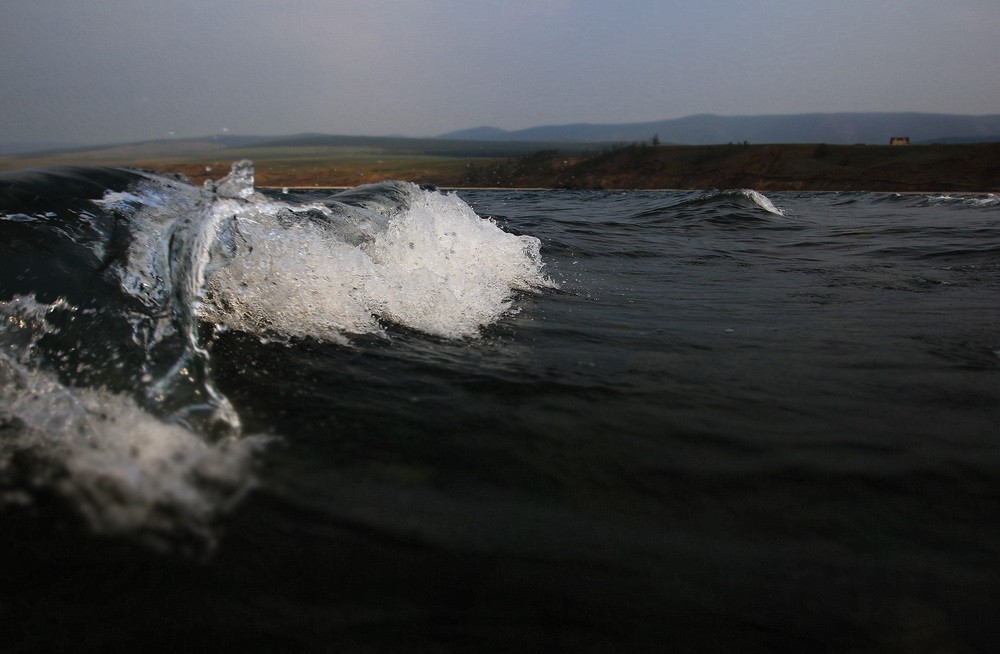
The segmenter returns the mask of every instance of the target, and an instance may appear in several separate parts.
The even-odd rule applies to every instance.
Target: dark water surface
[[[327,192],[250,196],[235,174],[215,190],[123,173],[72,171],[71,177],[8,181],[0,214],[4,358],[0,360],[0,492],[0,631],[9,651],[238,647],[252,651],[994,651],[1000,612],[1000,203],[995,196],[701,192],[460,191],[459,198],[503,229],[481,229],[449,195],[391,184],[336,198]],[[413,250],[420,256],[398,272],[390,264]],[[298,221],[322,226],[324,236],[298,231]],[[327,249],[298,258],[319,239]]]

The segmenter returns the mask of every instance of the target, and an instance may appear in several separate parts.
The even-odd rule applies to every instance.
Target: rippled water
[[[1000,465],[1000,201],[994,196],[700,192],[469,191],[447,194],[392,183],[337,195],[327,191],[255,194],[249,168],[206,190],[159,177],[88,170],[8,183],[0,216],[3,250],[0,452],[5,534],[0,620],[14,649],[209,642],[273,651],[611,651],[990,651],[999,594],[996,480]]]

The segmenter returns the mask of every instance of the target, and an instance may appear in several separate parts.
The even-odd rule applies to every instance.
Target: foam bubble
[[[64,309],[70,307],[64,299],[58,299],[52,304],[39,302],[33,294],[15,296],[9,301],[0,301],[0,356],[11,357],[15,360],[23,363],[31,359],[38,341],[44,334],[53,332],[46,319],[49,313],[56,309]]]

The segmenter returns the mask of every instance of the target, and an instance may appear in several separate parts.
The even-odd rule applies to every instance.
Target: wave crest
[[[544,275],[538,239],[510,234],[478,215],[458,197],[400,182],[376,184],[333,195],[322,202],[298,203],[270,199],[254,190],[252,163],[235,163],[229,176],[199,188],[181,179],[134,171],[73,169],[6,176],[0,189],[0,249],[5,256],[0,305],[0,506],[30,501],[36,493],[60,497],[98,533],[137,535],[160,544],[185,535],[211,544],[213,523],[252,485],[251,459],[263,440],[244,436],[239,416],[215,383],[210,343],[204,342],[206,324],[245,331],[259,338],[345,340],[351,334],[380,333],[388,321],[443,338],[469,338],[510,310],[516,294],[553,285]]]
[[[297,206],[276,202],[254,204],[235,214],[242,244],[233,263],[217,270],[208,281],[203,316],[215,323],[261,335],[342,340],[345,335],[379,332],[383,321],[448,338],[474,337],[480,328],[495,321],[511,308],[512,294],[552,285],[543,275],[539,241],[533,237],[509,235],[491,221],[479,217],[459,197],[426,190],[412,184],[393,183],[385,186],[378,184],[335,196],[329,204]],[[353,211],[343,211],[342,206],[349,202]]]

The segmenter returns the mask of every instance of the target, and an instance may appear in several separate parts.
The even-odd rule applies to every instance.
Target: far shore
[[[223,149],[181,155],[153,151],[119,150],[0,156],[0,171],[61,165],[124,166],[181,174],[196,184],[223,177],[234,160],[254,160],[256,182],[260,188],[334,189],[393,179],[433,185],[443,189],[519,189],[694,190],[710,188],[750,188],[760,191],[848,191],[987,194],[1000,192],[1000,143],[922,145],[730,144],[701,146],[634,144],[600,151],[565,154],[554,148],[516,157],[423,155],[411,152],[304,147]]]

